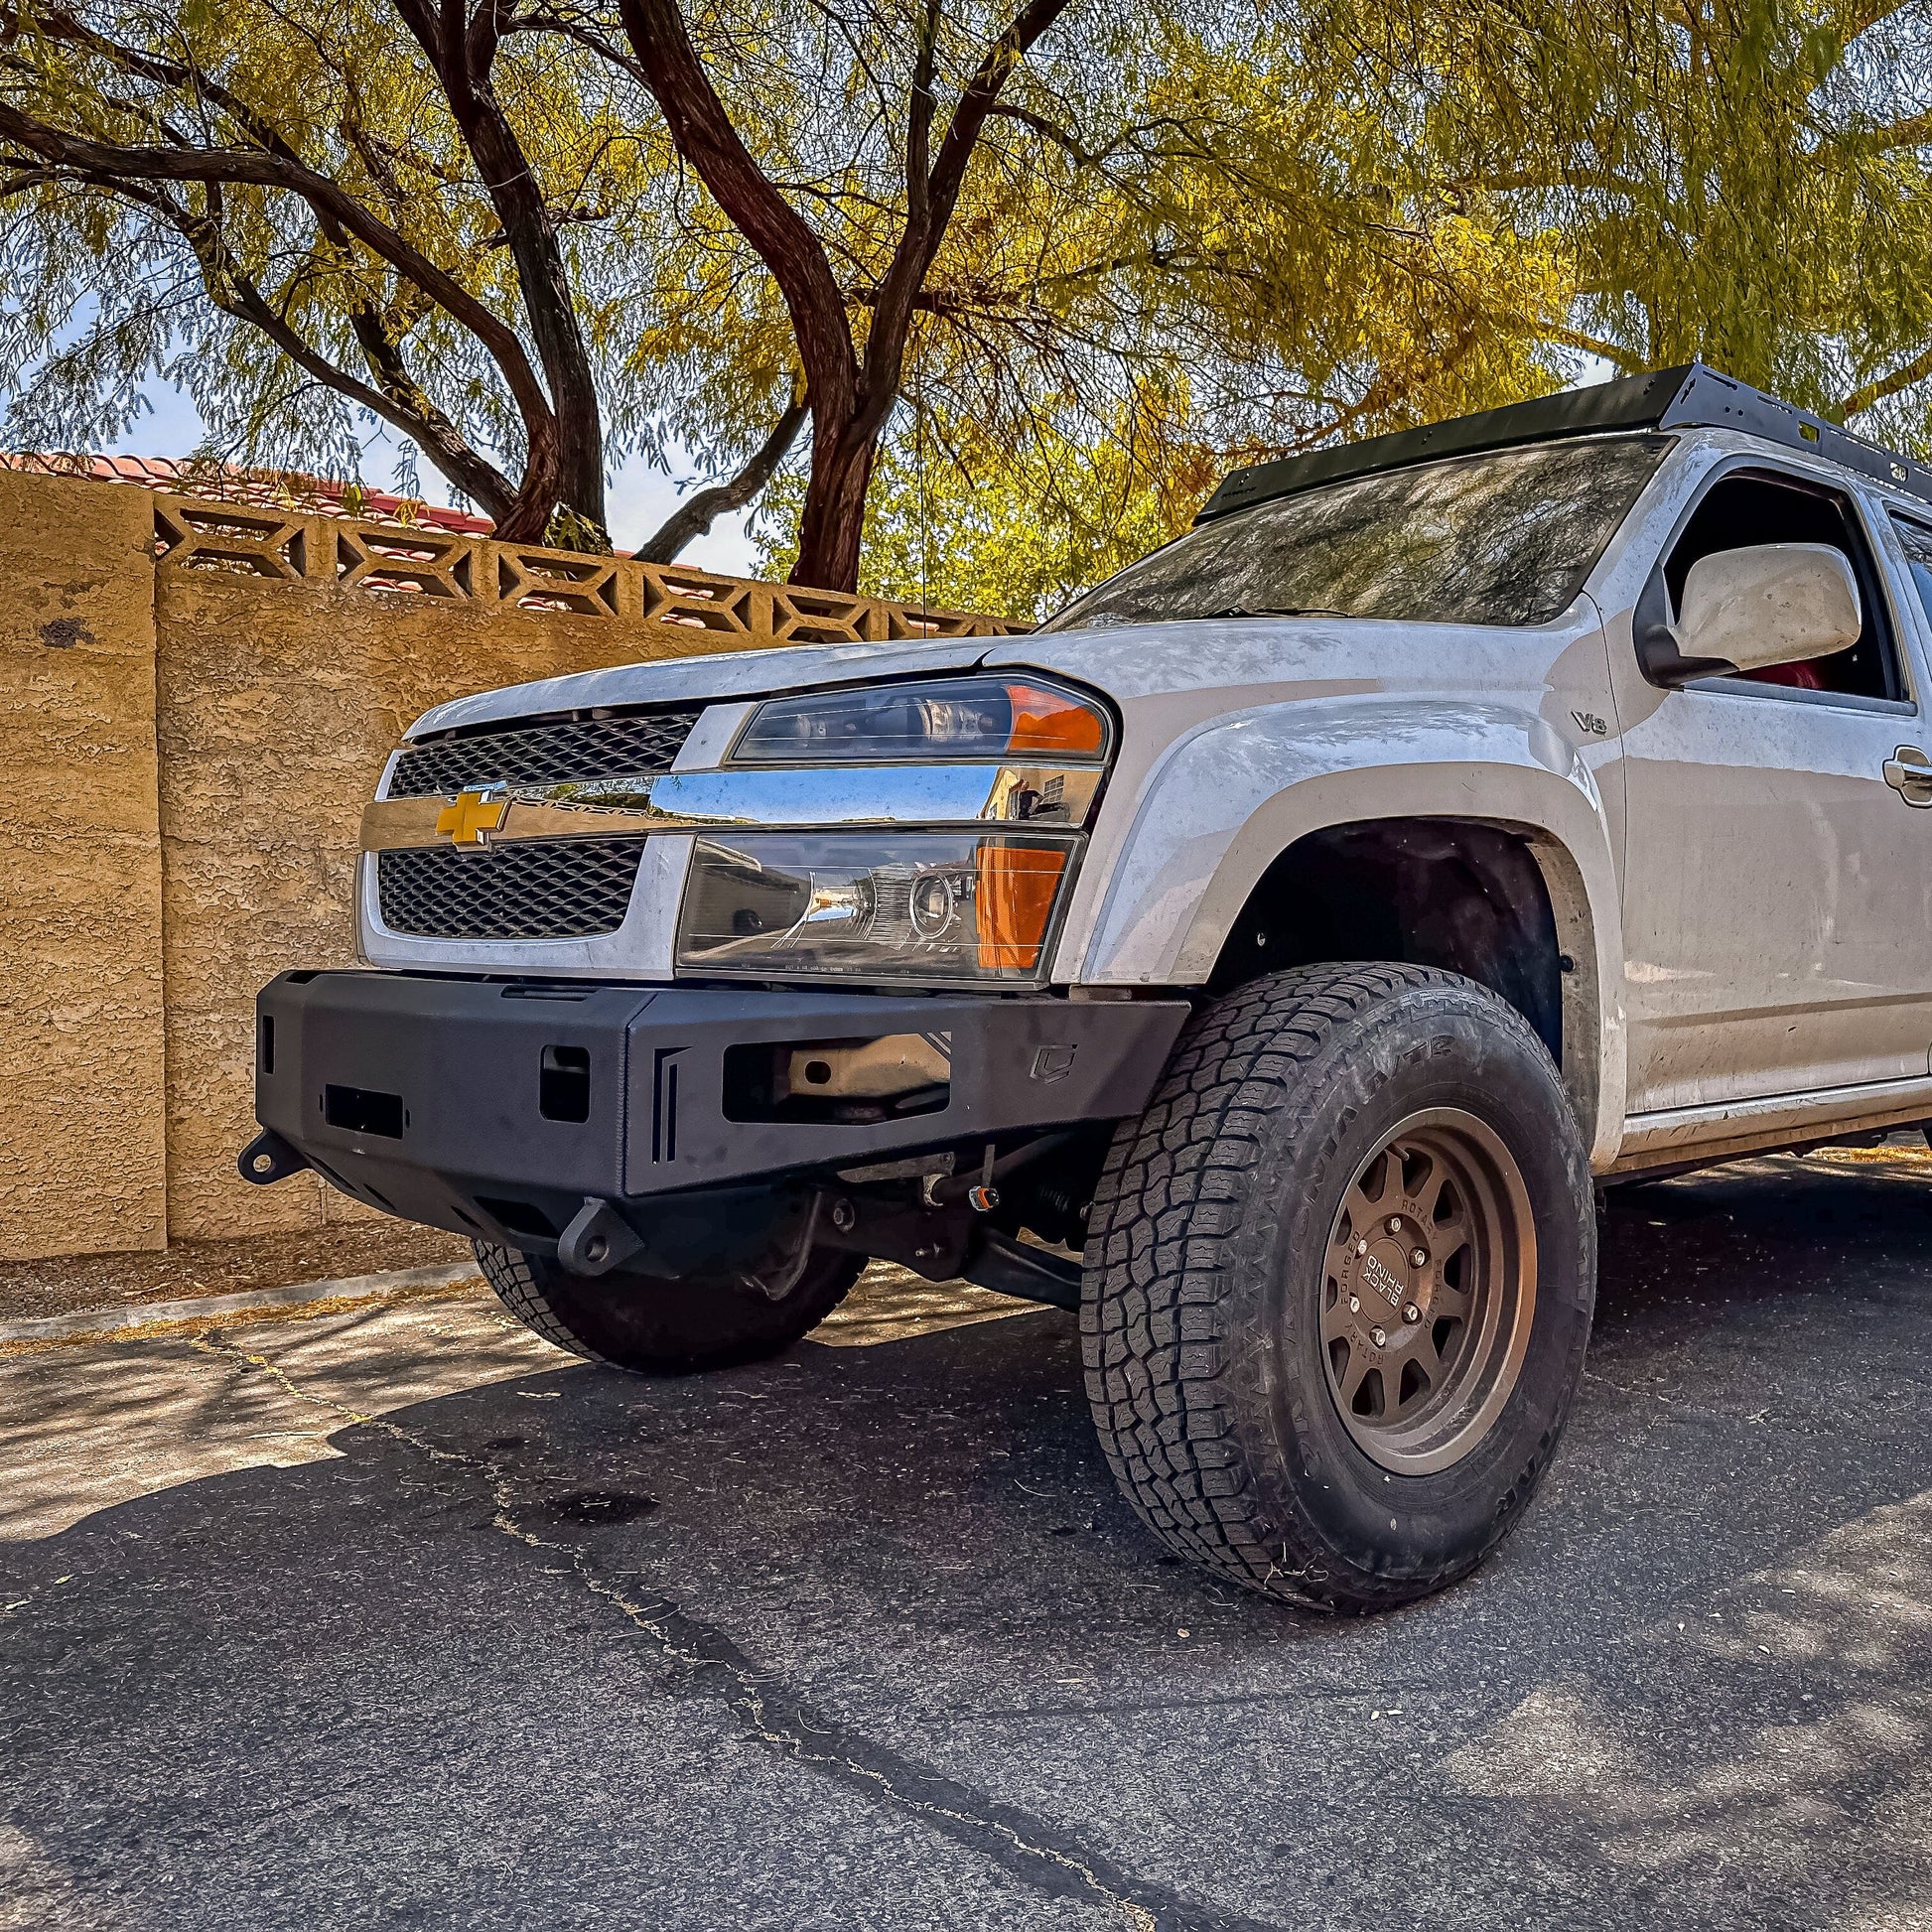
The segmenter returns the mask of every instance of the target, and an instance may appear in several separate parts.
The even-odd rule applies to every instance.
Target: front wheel
[[[1594,1300],[1595,1230],[1590,1179],[1580,1135],[1549,1052],[1516,1012],[1477,984],[1448,973],[1397,964],[1299,968],[1241,986],[1191,1022],[1145,1116],[1119,1129],[1096,1194],[1085,1261],[1082,1323],[1088,1395],[1107,1459],[1137,1512],[1174,1552],[1270,1596],[1332,1609],[1368,1611],[1424,1595],[1474,1569],[1519,1520],[1558,1441],[1580,1378]]]
[[[803,1337],[840,1304],[866,1266],[863,1256],[820,1250],[813,1252],[796,1284],[776,1302],[739,1277],[669,1279],[616,1270],[595,1278],[580,1277],[535,1254],[479,1241],[473,1244],[484,1276],[507,1310],[543,1339],[586,1358],[639,1373],[679,1374],[748,1363],[774,1355]]]

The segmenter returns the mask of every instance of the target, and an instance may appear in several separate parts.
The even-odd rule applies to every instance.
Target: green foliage
[[[1480,0],[1449,11],[1419,0],[1351,0],[1344,27],[1372,82],[1405,106],[1403,133],[1449,194],[1484,197],[1518,231],[1535,224],[1566,236],[1572,262],[1569,340],[1626,369],[1704,359],[1841,419],[1902,397],[1861,428],[1923,444],[1932,364],[1932,200],[1927,194],[1929,18],[1923,5],[1813,0],[1673,0],[1645,9],[1621,0],[1580,9],[1552,0]]]
[[[864,586],[934,603],[1040,613],[1180,528],[1228,466],[1548,391],[1599,358],[1626,369],[1703,356],[1881,436],[1932,449],[1932,0],[1674,0],[1576,7],[1567,0],[1152,0],[1138,11],[1075,0],[1006,81],[918,290],[897,404],[884,426],[867,506]],[[89,446],[125,431],[157,373],[189,389],[222,458],[355,475],[376,418],[355,391],[292,357],[289,343],[380,393],[395,433],[454,476],[521,473],[534,416],[476,324],[300,194],[259,183],[117,179],[0,138],[0,363],[15,443]],[[58,12],[40,1],[0,22],[0,106],[106,144],[286,152],[374,216],[539,362],[532,307],[496,200],[400,0],[110,0]],[[613,6],[502,9],[489,85],[527,159],[589,362],[606,458],[680,442],[715,476],[743,466],[784,410],[801,364],[795,325],[764,262],[675,154]],[[704,70],[756,163],[824,249],[862,356],[909,207],[912,110],[928,46],[934,96],[950,109],[1008,17],[992,0],[695,0],[686,13]],[[789,567],[808,459],[801,443],[759,506],[765,568]],[[528,527],[595,543],[596,515],[558,498]]]
[[[1102,49],[1121,85],[1075,62],[1039,61],[1019,89],[1015,116],[987,138],[972,213],[934,263],[900,407],[889,427],[871,496],[861,584],[877,593],[1038,614],[1183,527],[1218,477],[1234,463],[1451,415],[1559,387],[1580,357],[1552,339],[1565,323],[1574,279],[1565,237],[1542,223],[1511,224],[1490,200],[1442,196],[1356,61],[1321,22],[1281,22],[1236,36],[1228,19],[1159,18],[1137,22],[1133,45]],[[762,569],[789,568],[800,480],[784,476],[766,495]]]
[[[1184,394],[1160,413],[1152,400],[1106,435],[1075,440],[1041,424],[1018,444],[995,443],[978,424],[928,424],[888,440],[869,500],[862,588],[868,593],[936,609],[991,610],[1041,618],[1089,584],[1154,549],[1185,525],[1220,474],[1219,456],[1185,433]],[[796,471],[780,478],[767,497],[761,569],[776,574],[789,569],[795,555],[795,509],[803,480]]]

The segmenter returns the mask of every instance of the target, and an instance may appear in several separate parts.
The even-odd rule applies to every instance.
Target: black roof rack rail
[[[1321,483],[1420,464],[1426,461],[1589,433],[1703,427],[1735,429],[1831,460],[1932,503],[1932,471],[1698,361],[1451,419],[1443,423],[1318,450],[1235,471],[1225,478],[1194,519],[1199,523]]]

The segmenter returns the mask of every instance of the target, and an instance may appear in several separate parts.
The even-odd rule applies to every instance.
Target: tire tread
[[[1484,1547],[1425,1577],[1331,1579],[1332,1558],[1311,1524],[1278,1507],[1263,1515],[1237,1430],[1230,1379],[1241,1370],[1241,1334],[1223,1252],[1243,1228],[1257,1196],[1262,1125],[1305,1094],[1305,1075],[1338,1030],[1392,997],[1438,986],[1482,992],[1457,974],[1399,963],[1310,965],[1257,978],[1201,1011],[1183,1032],[1156,1094],[1138,1122],[1123,1123],[1104,1164],[1090,1217],[1081,1322],[1085,1387],[1106,1460],[1140,1519],[1176,1555],[1272,1597],[1327,1609],[1374,1610],[1412,1599],[1474,1568],[1512,1528],[1516,1511],[1501,1513]],[[1487,993],[1498,1024],[1535,1037],[1516,1011]]]
[[[517,1250],[480,1241],[473,1244],[484,1277],[506,1310],[531,1331],[558,1348],[592,1361],[606,1360],[573,1331],[545,1296],[526,1254]]]

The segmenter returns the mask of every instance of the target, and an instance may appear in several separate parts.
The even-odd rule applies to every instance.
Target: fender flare
[[[1334,825],[1402,818],[1449,818],[1487,823],[1523,836],[1545,880],[1563,952],[1574,964],[1563,981],[1564,1078],[1596,1167],[1612,1161],[1621,1132],[1625,1085],[1623,968],[1617,879],[1609,814],[1591,771],[1568,737],[1536,712],[1506,704],[1354,695],[1224,715],[1175,741],[1151,773],[1114,863],[1075,976],[1081,984],[1186,986],[1206,983],[1241,907],[1274,861],[1304,835]]]

